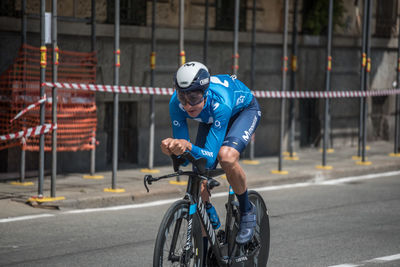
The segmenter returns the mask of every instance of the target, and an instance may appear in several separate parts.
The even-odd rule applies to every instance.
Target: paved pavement
[[[40,209],[33,209],[32,206],[49,209],[73,209],[103,207],[115,205],[142,203],[151,200],[182,196],[187,186],[171,184],[170,180],[175,181],[175,178],[159,181],[150,186],[150,193],[146,192],[143,183],[144,174],[140,169],[118,170],[116,183],[118,188],[126,191],[121,193],[111,192],[104,192],[105,188],[111,188],[111,172],[96,173],[96,175],[103,175],[104,179],[84,179],[82,174],[58,175],[56,185],[56,197],[64,197],[64,200],[39,203],[33,201],[28,205],[20,203],[26,203],[29,198],[38,194],[37,179],[26,179],[35,183],[29,186],[13,185],[9,182],[0,184],[0,218],[19,216],[23,214],[38,213]],[[345,177],[400,170],[400,157],[394,157],[388,156],[393,150],[393,144],[381,141],[370,143],[366,161],[370,161],[372,165],[356,165],[357,160],[351,158],[357,154],[357,147],[348,146],[335,149],[333,153],[327,153],[327,165],[332,166],[332,170],[319,169],[315,167],[322,164],[322,154],[319,149],[313,148],[302,149],[296,153],[298,160],[283,160],[283,170],[289,174],[272,174],[271,171],[278,169],[278,157],[270,157],[256,158],[259,164],[253,165],[242,163],[248,178],[248,188],[262,186],[303,182],[308,182]],[[173,172],[171,166],[156,167],[160,172],[152,175],[157,176]],[[50,178],[45,176],[44,191],[44,197],[50,197]],[[227,181],[223,178],[218,178],[222,185],[213,191],[227,191]],[[183,176],[182,181],[187,180]]]

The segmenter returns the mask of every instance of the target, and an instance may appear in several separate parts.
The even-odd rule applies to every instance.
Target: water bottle
[[[214,207],[210,202],[206,202],[205,208],[206,206],[206,211],[208,215],[213,228],[213,229],[217,229],[221,226],[219,217]]]

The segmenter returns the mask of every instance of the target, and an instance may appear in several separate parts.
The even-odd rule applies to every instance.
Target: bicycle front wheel
[[[266,266],[268,261],[270,245],[270,233],[269,218],[267,208],[265,203],[263,199],[259,193],[255,191],[250,190],[248,194],[249,200],[256,206],[257,214],[257,224],[255,230],[255,237],[259,240],[260,244],[260,249],[257,258],[253,259],[255,260],[254,266]]]
[[[193,217],[192,226],[191,249],[187,251],[185,247],[187,240],[187,232],[189,225],[189,202],[183,200],[179,200],[172,205],[167,211],[161,223],[158,233],[154,250],[153,263],[153,267],[164,266],[189,266],[198,267],[202,266],[203,252],[203,242],[199,219],[195,214]]]

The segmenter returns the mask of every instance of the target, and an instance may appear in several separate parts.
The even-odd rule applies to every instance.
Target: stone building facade
[[[120,85],[150,86],[150,68],[149,64],[151,37],[151,17],[152,1],[141,0],[121,1],[121,31],[120,44],[121,54]],[[256,5],[256,53],[254,90],[281,90],[282,43],[283,21],[283,0],[257,0]],[[332,90],[360,90],[360,80],[362,1],[342,1],[341,26],[335,28],[333,40],[333,53]],[[371,89],[391,88],[396,78],[397,58],[398,1],[374,1],[372,28],[372,58]],[[149,112],[149,96],[120,94],[120,136],[119,167],[146,166],[148,160]],[[179,10],[179,0],[159,0],[157,4],[156,23],[156,42],[157,62],[155,74],[155,87],[172,87],[173,75],[178,66],[179,42],[178,38]],[[302,33],[303,8],[309,0],[299,0],[299,29],[298,74],[294,90],[311,91],[325,90],[326,40],[324,35],[309,35]],[[207,63],[212,73],[231,73],[233,40],[232,21],[226,13],[235,1],[209,0],[209,38]],[[88,19],[91,15],[91,1],[79,0],[58,1],[58,44],[62,50],[81,51],[91,51],[91,27]],[[96,0],[96,48],[98,55],[97,84],[113,84],[114,40],[113,11],[113,0]],[[295,100],[296,131],[295,147],[320,147],[323,121],[324,99]],[[352,145],[357,150],[359,107],[359,99],[336,99],[331,101],[331,139],[334,147]],[[12,62],[20,45],[21,25],[20,21],[21,1],[1,1],[4,8],[0,17],[0,72],[4,71]],[[263,116],[256,134],[255,156],[274,156],[279,150],[280,99],[259,99]],[[194,60],[203,61],[203,51],[205,0],[186,0],[185,5],[185,24],[184,43],[187,61]],[[368,98],[368,140],[394,140],[395,97]],[[98,128],[97,137],[100,143],[96,152],[96,170],[111,169],[112,109],[113,95],[106,93],[96,93],[98,112]],[[239,65],[238,78],[250,86],[251,72],[251,60],[252,0],[242,0],[239,40]],[[155,165],[168,164],[170,159],[162,155],[158,145],[163,138],[171,135],[168,111],[168,96],[156,96],[156,109]],[[89,152],[59,152],[58,172],[89,171]],[[27,0],[28,24],[28,43],[36,46],[40,45],[39,1]],[[0,168],[0,172],[17,172],[19,167],[19,148],[0,151],[1,158],[5,160]],[[27,169],[37,170],[36,153],[27,153]],[[289,35],[292,30],[294,3],[290,0]],[[46,168],[50,169],[51,153],[46,155]],[[47,0],[46,11],[51,12],[51,1]],[[192,135],[196,128],[196,124],[190,124]],[[386,19],[392,10],[392,19]],[[381,34],[385,25],[387,34]],[[382,6],[382,2],[391,3]]]

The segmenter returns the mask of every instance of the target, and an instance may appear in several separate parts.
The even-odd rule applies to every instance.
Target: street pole
[[[203,63],[206,67],[207,66],[208,48],[208,35],[209,31],[208,27],[209,11],[209,0],[205,0],[205,13],[204,32],[204,36],[203,55]]]
[[[40,0],[40,28],[41,36],[40,41],[41,45],[40,50],[41,54],[40,67],[40,98],[43,99],[45,92],[45,87],[42,85],[45,81],[46,70],[47,58],[47,49],[45,43],[45,16],[46,0]],[[44,169],[44,134],[42,133],[39,138],[39,168],[38,191],[38,197],[43,197]],[[45,121],[45,103],[40,104],[40,125],[44,125]]]
[[[58,57],[57,34],[57,0],[52,0],[52,25],[51,29],[52,41],[52,77],[53,83],[57,83],[58,73]],[[52,132],[52,161],[51,184],[51,196],[53,199],[56,195],[56,186],[57,164],[57,127],[55,127]],[[52,124],[57,126],[57,88],[53,86],[52,91]]]
[[[251,90],[255,90],[254,85],[255,87],[255,62],[256,42],[255,38],[256,34],[256,0],[253,0],[252,19],[252,35],[251,56]],[[255,141],[254,132],[252,138],[251,136],[250,149],[250,160],[253,161],[254,159]]]
[[[372,12],[373,0],[368,0],[368,13],[367,11],[368,17],[367,30],[366,49],[367,63],[365,71],[365,91],[368,91],[370,86],[370,82],[369,77],[370,79],[371,63],[371,28]],[[366,144],[367,136],[366,138],[367,130],[368,107],[368,105],[366,97],[364,97],[363,114],[363,126],[362,131],[363,135],[362,142],[362,149],[361,162],[359,162],[359,164],[364,165],[369,165],[372,163],[366,161]]]
[[[117,167],[118,165],[118,121],[119,113],[118,115],[119,109],[118,111],[119,103],[119,93],[114,93],[113,112],[114,116],[113,117],[113,147],[112,170],[112,190],[116,190]],[[120,31],[120,0],[115,0],[115,13],[114,36],[114,85],[119,85],[119,79],[120,57],[119,41]]]
[[[96,52],[96,4],[96,0],[92,0],[91,3],[91,50],[92,52]],[[96,132],[94,132],[92,138],[92,143],[93,147],[90,154],[90,176],[94,178],[95,172],[95,165],[96,159],[95,161],[96,151]]]
[[[297,45],[298,29],[297,25],[298,7],[298,0],[295,0],[294,3],[293,27],[292,34],[292,45],[291,49],[292,51],[291,64],[290,87],[290,91],[295,91],[296,84],[297,64]],[[295,129],[295,100],[290,98],[289,103],[289,144],[288,148],[289,155],[289,159],[295,159],[294,156]]]
[[[238,43],[239,23],[239,14],[240,0],[235,0],[234,17],[234,33],[233,52],[233,66],[232,64],[233,70],[233,75],[237,75],[239,67],[239,62]]]
[[[368,4],[369,0],[364,0],[363,22],[362,31],[362,46],[361,50],[362,56],[361,62],[360,79],[360,89],[361,91],[365,91],[365,71],[367,63],[366,49],[367,41],[367,37],[368,9]],[[358,144],[357,159],[361,159],[362,142],[363,134],[363,128],[364,128],[363,124],[364,120],[363,121],[364,116],[363,111],[364,113],[364,102],[365,100],[362,96],[360,99],[360,110],[359,123]]]
[[[400,156],[399,152],[400,152],[399,142],[400,126],[400,114],[399,116],[400,108],[400,96],[396,94],[395,115],[395,125],[394,146],[394,155],[396,156]],[[399,24],[398,41],[398,62],[397,69],[396,86],[397,90],[400,90],[400,40],[400,26]]]
[[[26,51],[25,46],[27,43],[27,25],[26,4],[26,0],[21,0],[21,29],[22,27],[21,36],[21,46],[24,46],[23,53],[24,57],[23,78],[23,83],[25,87],[26,77]],[[22,142],[21,148],[20,163],[20,183],[23,184],[25,183],[25,174],[26,160],[25,162],[26,156],[26,152],[24,148],[26,140],[23,137]],[[26,95],[26,90],[25,93]]]
[[[333,0],[329,0],[329,11],[328,22],[327,45],[327,50],[326,48],[327,58],[326,73],[325,84],[326,92],[330,92],[331,80],[332,58],[331,52],[332,48],[332,43],[333,21]],[[322,169],[331,169],[332,167],[326,165],[326,158],[330,128],[329,126],[330,124],[329,104],[330,104],[329,98],[325,98],[325,113],[324,126],[323,147],[322,166],[316,166]]]
[[[286,91],[286,86],[287,72],[288,68],[287,63],[288,59],[287,54],[288,32],[288,24],[289,8],[289,4],[288,0],[285,0],[284,5],[284,19],[283,42],[283,47],[282,70],[282,78],[281,83],[282,87],[281,90],[282,92]],[[285,104],[286,102],[284,97],[281,100],[280,125],[279,148],[278,171],[272,171],[272,173],[283,174],[287,174],[288,172],[282,170],[282,165],[283,143],[285,124]]]
[[[149,134],[149,162],[148,166],[149,170],[152,170],[154,166],[153,162],[154,158],[154,146],[155,124],[155,100],[154,95],[151,95],[149,104],[150,108],[150,116],[149,120],[150,124]],[[151,45],[150,74],[151,74],[150,81],[150,87],[154,87],[155,72],[156,56],[155,48],[156,44],[155,35],[156,10],[157,0],[153,0],[152,5],[152,16]]]
[[[186,60],[184,48],[184,0],[178,0],[180,1],[179,12],[179,55],[179,60],[178,65],[180,66],[184,64],[185,64]]]

